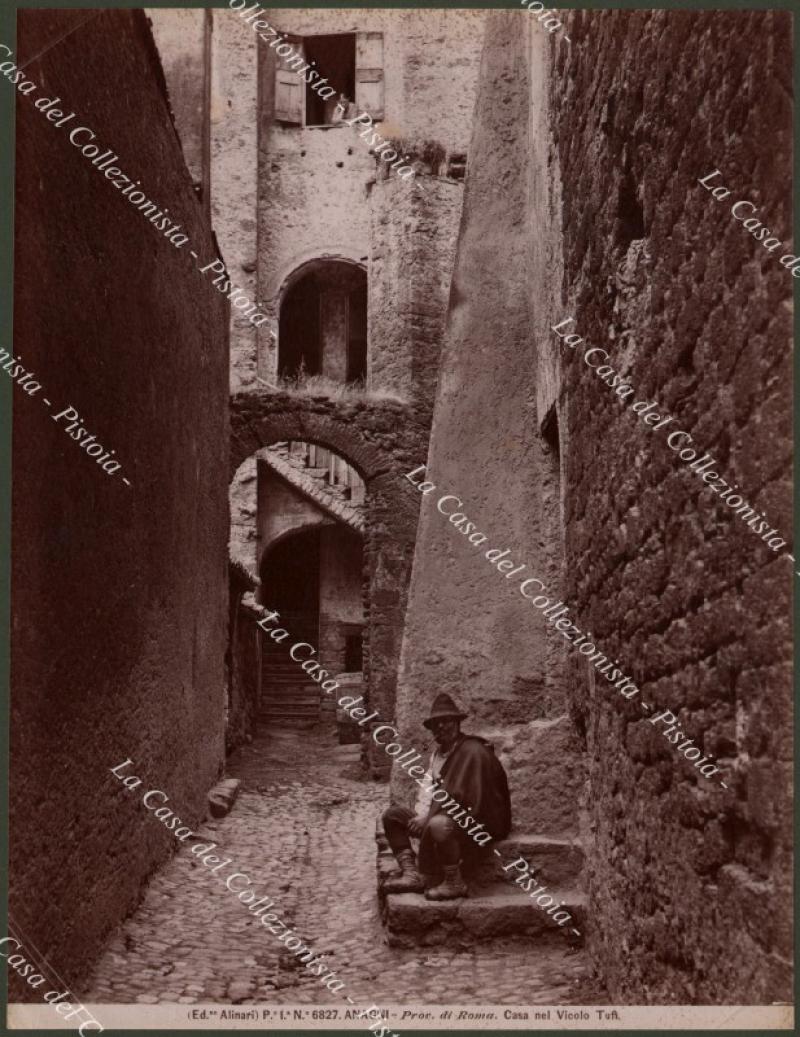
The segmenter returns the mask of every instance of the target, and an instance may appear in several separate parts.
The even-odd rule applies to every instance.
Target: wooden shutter
[[[275,120],[293,125],[304,125],[306,83],[302,74],[298,74],[297,68],[303,68],[297,59],[297,55],[304,56],[304,47],[302,37],[286,36],[284,41],[293,47],[293,53],[283,57],[276,54],[275,81]]]
[[[356,40],[356,67],[355,71],[356,87],[356,104],[359,110],[367,113],[375,120],[384,119],[384,79],[383,34],[379,32],[358,32]]]

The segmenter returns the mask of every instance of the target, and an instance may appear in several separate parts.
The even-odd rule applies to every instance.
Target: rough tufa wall
[[[641,706],[591,691],[585,669],[575,674],[575,707],[587,724],[590,772],[588,881],[593,904],[592,949],[618,1000],[762,1003],[791,998],[790,771],[791,563],[774,553],[702,484],[661,440],[618,403],[578,355],[562,371],[569,416],[566,518],[567,592],[599,643],[621,653],[648,701],[673,711],[695,744],[721,762],[728,791],[702,777],[642,716]],[[553,317],[573,316],[585,342],[606,348],[637,391],[636,400],[658,400],[660,410],[719,461],[714,468],[791,538],[791,273],[778,263],[791,235],[791,18],[783,12],[578,13],[568,20],[572,48],[553,42],[557,56],[550,97],[555,146],[564,193],[564,301]],[[769,254],[730,214],[737,199],[750,199],[785,247]],[[717,169],[732,195],[718,202],[696,181]]]
[[[553,441],[548,420],[558,415],[564,537],[549,570],[565,562],[559,591],[578,626],[637,680],[642,696],[627,702],[564,642],[571,713],[584,744],[587,776],[581,830],[587,859],[588,945],[615,1001],[626,1003],[764,1003],[791,1000],[790,769],[790,561],[769,550],[686,466],[582,361],[588,346],[604,347],[641,401],[652,401],[720,462],[715,467],[790,536],[791,273],[777,262],[790,248],[790,18],[778,12],[578,12],[567,19],[571,45],[546,35],[526,11],[490,15],[440,395],[433,427],[430,476],[442,491],[463,495],[469,516],[530,564],[538,522],[552,530],[535,490],[548,484],[537,467],[537,445]],[[502,691],[541,619],[533,615],[524,637],[510,603],[504,608],[458,534],[445,531],[432,498],[423,507],[398,696],[398,716],[407,728],[422,704],[426,675],[447,677],[434,687],[459,689],[478,712],[491,674]],[[641,701],[674,711],[688,737],[720,763],[728,790],[702,777],[644,717]],[[749,198],[786,247],[770,254],[731,216],[730,205]],[[586,345],[570,350],[549,328],[568,316]],[[718,202],[696,181],[717,169],[732,195]],[[494,333],[482,367],[471,353],[477,330],[491,322]],[[533,755],[529,759],[531,787],[549,772]],[[471,377],[486,388],[468,411]],[[484,428],[476,435],[468,415],[480,412]],[[480,609],[481,581],[489,593]]]
[[[215,254],[167,108],[158,60],[142,13],[103,11],[66,36],[76,21],[67,11],[20,14],[19,64],[44,51],[26,70],[40,88],[31,98],[19,98],[17,113],[15,340],[44,387],[34,398],[14,390],[10,866],[12,916],[67,982],[77,985],[114,924],[134,908],[144,880],[175,848],[174,836],[143,808],[140,793],[151,787],[166,790],[173,808],[191,825],[199,820],[222,759],[227,549],[227,314],[224,299],[200,278],[186,249]],[[69,141],[69,124],[59,130],[32,106],[40,96],[63,98],[63,107],[120,156],[120,165],[184,225],[192,242],[181,251],[172,246]],[[93,434],[122,461],[124,470],[109,477],[51,417],[72,404]],[[129,757],[145,785],[129,793],[108,770]]]

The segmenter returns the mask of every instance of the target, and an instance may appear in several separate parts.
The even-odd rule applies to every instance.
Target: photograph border
[[[797,100],[800,60],[800,2],[794,0],[678,0],[674,2],[643,3],[639,0],[591,0],[580,2],[548,1],[548,7],[561,10],[690,11],[784,10],[792,13],[793,83],[795,98],[793,108],[793,236],[796,247],[799,241],[798,216],[800,209],[800,185],[795,172],[800,168],[800,123]],[[7,719],[10,715],[10,582],[11,520],[11,491],[13,380],[0,379],[0,611],[0,694]],[[15,90],[4,90],[0,92],[0,155],[4,188],[0,194],[3,271],[0,300],[3,345],[13,342],[13,260],[14,254]],[[6,0],[0,7],[0,38],[16,45],[16,12],[23,10],[86,10],[151,8],[226,9],[224,0],[150,0],[144,5],[121,0]],[[413,0],[376,0],[341,3],[312,1],[291,3],[271,1],[262,5],[270,9],[362,9],[517,9],[516,0],[485,0],[481,2],[430,0],[424,3]],[[0,833],[0,858],[7,866],[2,868],[2,902],[0,906],[0,928],[8,933],[8,912],[9,722],[0,725],[0,750],[3,756],[1,798],[5,818]],[[160,1032],[180,1032],[193,1029],[189,1023],[183,1027],[134,1030],[105,1029],[107,1034],[118,1033],[141,1037]],[[1,976],[3,1020],[7,1018],[7,976]],[[797,341],[800,316],[797,311],[798,293],[794,285],[794,337]],[[774,1033],[770,1031],[713,1028],[713,1033]],[[793,385],[795,399],[800,381],[800,367],[795,356]],[[614,1031],[589,1027],[571,1032],[600,1034]],[[795,608],[793,643],[797,644],[800,621]],[[800,464],[795,450],[793,477],[797,487]],[[404,1037],[442,1031],[403,1030]],[[255,1028],[247,1032],[274,1035],[283,1031]],[[319,1033],[318,1029],[291,1029],[293,1035]],[[499,1029],[482,1032],[499,1035],[514,1034],[520,1031]],[[339,1034],[363,1035],[363,1029],[340,1029]],[[794,725],[795,743],[800,726],[800,718],[795,710]],[[535,1030],[542,1034],[562,1034],[564,1029]],[[624,1030],[631,1034],[653,1034],[655,1030]],[[31,1033],[54,1033],[54,1029],[25,1031]],[[794,772],[797,783],[798,765],[795,753]],[[47,285],[39,285],[39,290],[46,293]],[[208,1029],[209,1033],[230,1031]],[[795,447],[799,436],[795,427]]]

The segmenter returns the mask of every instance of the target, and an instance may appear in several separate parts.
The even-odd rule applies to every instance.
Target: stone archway
[[[428,430],[413,409],[394,401],[362,401],[347,403],[286,393],[247,393],[231,397],[231,479],[241,464],[259,450],[277,442],[295,440],[318,444],[339,454],[360,473],[367,487],[364,549],[366,634],[364,656],[364,679],[371,710],[379,710],[381,719],[389,722],[394,716],[397,675],[410,570],[413,559],[419,509],[419,495],[403,476],[426,460]],[[384,776],[389,772],[385,762],[376,758],[374,774]]]

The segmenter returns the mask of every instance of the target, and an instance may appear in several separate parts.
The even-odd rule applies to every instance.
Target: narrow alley
[[[584,952],[571,950],[560,932],[540,943],[507,940],[489,941],[463,951],[437,947],[404,950],[385,945],[375,889],[375,820],[387,797],[386,786],[359,779],[360,772],[321,726],[311,732],[280,728],[256,738],[229,761],[229,773],[243,781],[237,802],[227,818],[205,824],[200,831],[258,883],[258,896],[268,893],[276,902],[275,910],[317,953],[326,953],[356,1004],[479,1005],[602,1004],[604,1000],[588,979]],[[191,841],[153,877],[138,910],[117,931],[100,959],[84,994],[91,1003],[131,1003],[316,1004],[342,1001],[323,986],[190,852]]]
[[[596,3],[546,16],[535,5],[276,7],[226,0],[216,5],[20,10],[3,59],[9,128],[17,127],[5,192],[13,202],[13,314],[4,341],[7,494],[8,847],[7,1030],[50,1031],[80,997],[96,1010],[95,1030],[242,1027],[367,1030],[371,1006],[391,1027],[646,1030],[793,1027],[793,589],[799,557],[792,538],[793,285],[800,259],[788,253],[792,225],[793,25],[790,10],[597,9]]]

